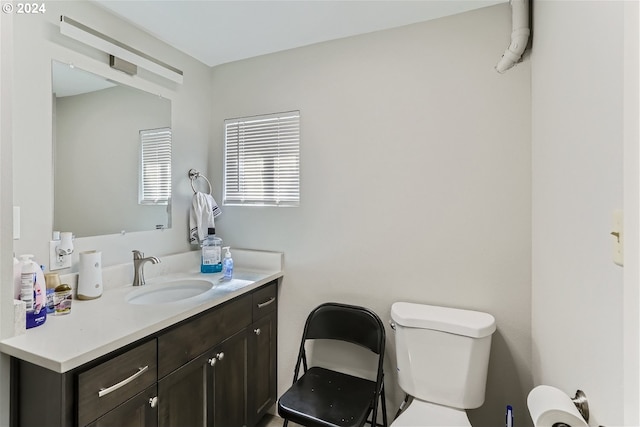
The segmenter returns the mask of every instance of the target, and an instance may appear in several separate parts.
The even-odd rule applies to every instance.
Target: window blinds
[[[253,205],[298,206],[300,197],[299,182],[299,153],[300,132],[299,127],[300,115],[298,111],[225,120],[224,192],[223,203],[229,205]]]
[[[140,130],[141,152],[141,173],[139,191],[139,204],[167,205],[171,197],[171,128],[158,128],[160,129]]]

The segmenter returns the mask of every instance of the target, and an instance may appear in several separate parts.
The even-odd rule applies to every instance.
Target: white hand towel
[[[210,194],[200,192],[196,192],[193,197],[192,204],[190,211],[190,221],[189,240],[191,244],[200,244],[207,236],[208,228],[214,228],[215,226],[214,218],[220,215],[221,211],[214,199]]]

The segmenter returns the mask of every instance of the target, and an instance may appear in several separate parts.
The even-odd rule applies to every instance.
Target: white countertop
[[[7,354],[60,373],[66,372],[94,359],[159,331],[167,327],[252,290],[283,276],[282,266],[271,263],[262,264],[258,262],[256,267],[250,266],[235,269],[233,281],[220,283],[221,273],[202,274],[196,269],[186,272],[175,272],[147,279],[146,288],[162,282],[179,279],[192,279],[207,280],[212,283],[212,289],[194,297],[179,301],[162,304],[139,305],[126,302],[126,295],[143,287],[124,286],[105,288],[103,295],[98,299],[84,301],[73,299],[71,313],[66,315],[56,316],[49,314],[45,323],[38,327],[27,330],[24,334],[0,341],[0,351]],[[146,273],[152,269],[147,264]]]

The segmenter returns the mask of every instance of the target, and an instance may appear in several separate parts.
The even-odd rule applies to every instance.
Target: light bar
[[[95,48],[136,65],[158,75],[180,84],[183,84],[183,73],[182,71],[162,62],[139,51],[90,28],[66,16],[61,15],[60,33]]]

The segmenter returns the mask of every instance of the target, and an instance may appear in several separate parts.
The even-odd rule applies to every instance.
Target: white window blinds
[[[171,128],[158,128],[160,129],[140,130],[141,152],[140,182],[139,189],[139,204],[167,205],[171,197]]]
[[[300,197],[299,180],[299,155],[300,131],[299,127],[300,117],[299,111],[225,120],[225,142],[224,187],[223,203],[227,205],[247,205],[298,206]]]

